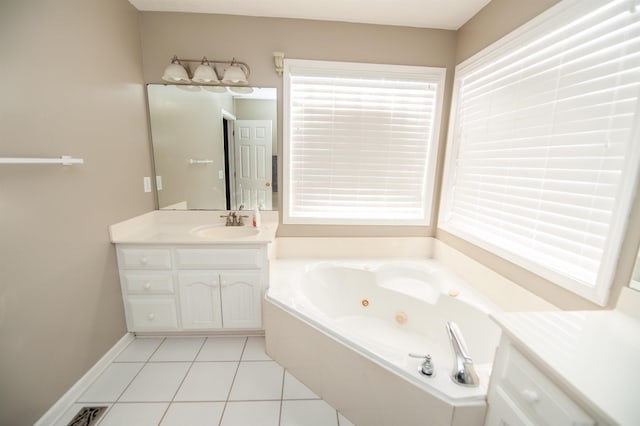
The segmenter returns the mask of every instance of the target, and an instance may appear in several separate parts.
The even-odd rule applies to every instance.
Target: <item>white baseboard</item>
[[[54,424],[86,390],[96,379],[135,337],[133,333],[127,333],[74,384],[33,426],[48,426]]]

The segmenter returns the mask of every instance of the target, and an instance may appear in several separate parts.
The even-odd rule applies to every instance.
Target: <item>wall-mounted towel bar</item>
[[[60,158],[0,158],[0,164],[58,164],[66,166],[76,164],[83,164],[85,160],[78,158],[73,158],[70,156],[63,156]]]
[[[189,164],[193,165],[200,164],[213,164],[213,160],[208,159],[200,160],[194,159],[190,159],[189,162]]]

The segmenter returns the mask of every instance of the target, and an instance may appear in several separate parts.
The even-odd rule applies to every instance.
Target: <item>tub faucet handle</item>
[[[408,353],[409,357],[416,358],[423,358],[424,360],[420,367],[419,367],[418,371],[422,374],[429,377],[433,377],[434,373],[434,368],[431,356],[430,354],[423,355],[421,354]]]

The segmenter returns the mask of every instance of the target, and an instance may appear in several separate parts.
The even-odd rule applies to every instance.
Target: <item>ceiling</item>
[[[456,30],[487,4],[491,0],[324,0],[320,1],[302,0],[128,0],[140,11],[154,11],[208,13],[268,17],[292,18],[349,22]]]

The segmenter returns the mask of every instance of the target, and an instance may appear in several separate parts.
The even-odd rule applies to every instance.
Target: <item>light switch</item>
[[[223,179],[224,177],[224,172],[223,170],[219,170],[219,179]]]
[[[159,191],[163,189],[162,184],[162,177],[158,175],[156,177],[156,189]]]
[[[144,188],[144,192],[146,193],[151,192],[151,178],[149,177],[145,177],[143,178]]]

